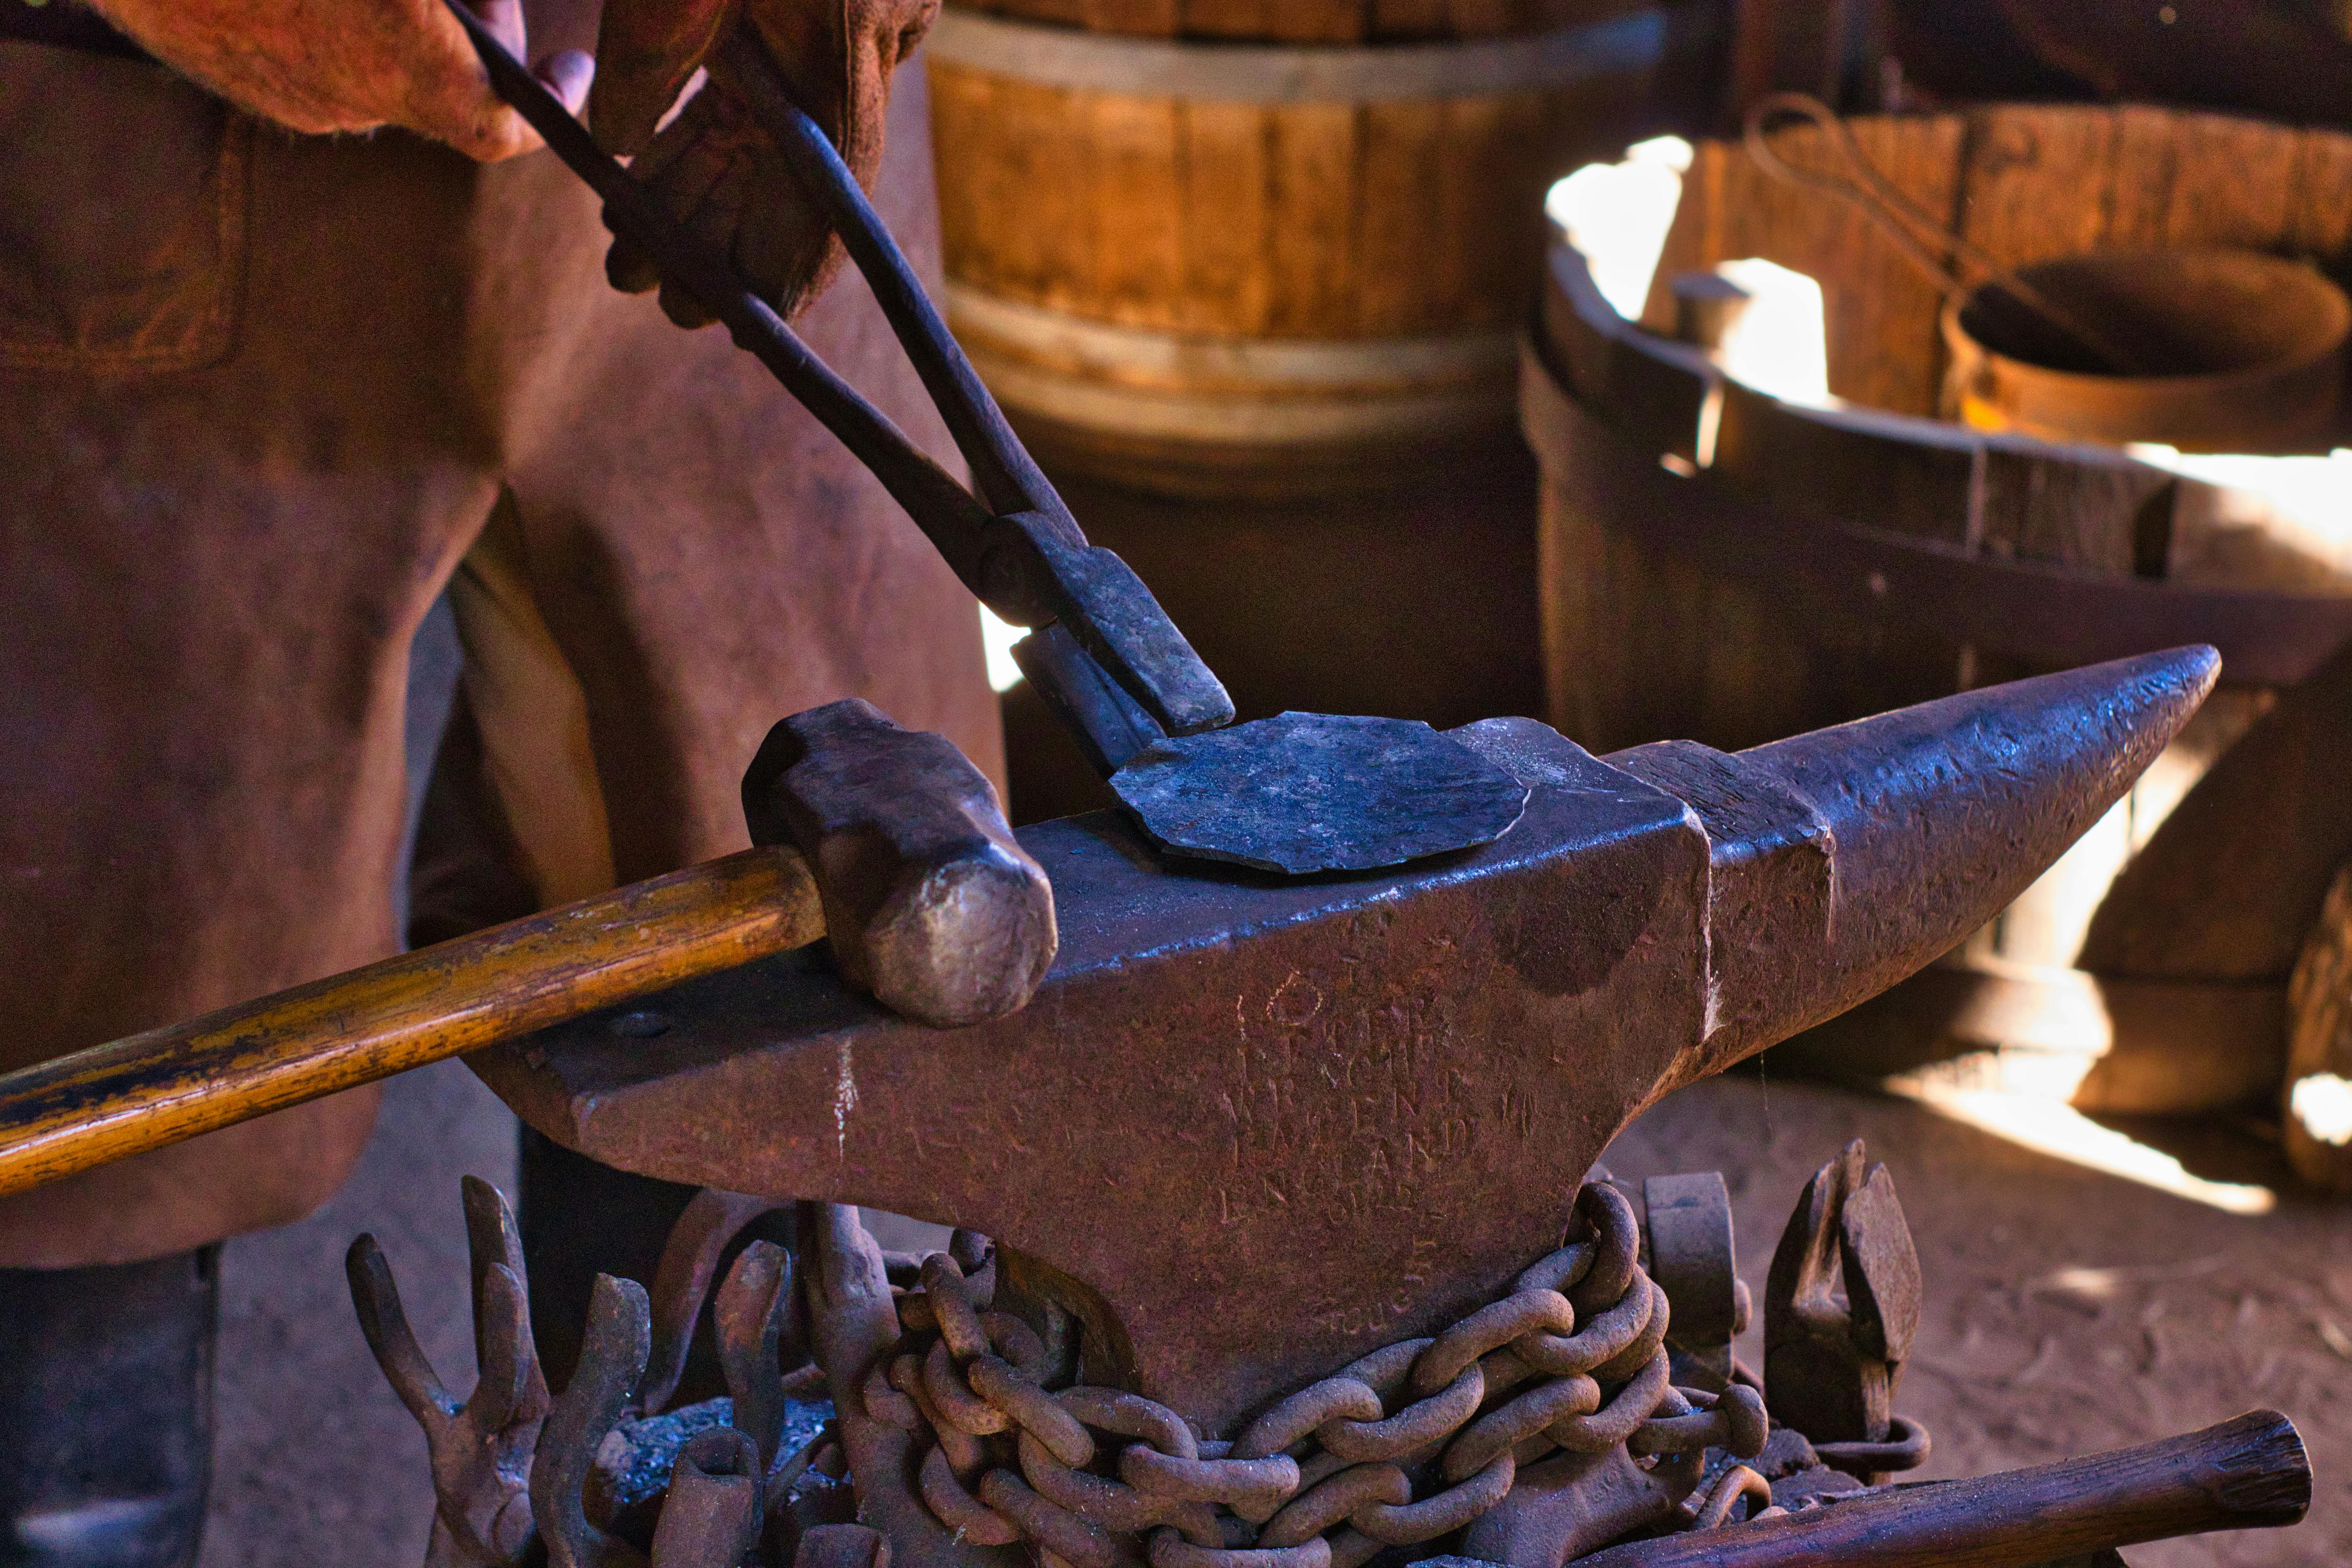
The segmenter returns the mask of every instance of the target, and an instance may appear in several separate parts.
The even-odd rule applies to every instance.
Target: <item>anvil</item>
[[[1080,1315],[1091,1380],[1114,1380],[1174,1407],[1208,1436],[1228,1436],[1252,1411],[1376,1347],[1432,1331],[1490,1300],[1521,1268],[1559,1243],[1580,1181],[1617,1131],[1658,1099],[1865,999],[1946,952],[2007,903],[2116,801],[2199,704],[2218,673],[2211,649],[2192,647],[1979,690],[1730,755],[1675,741],[1597,758],[1532,720],[1494,719],[1450,733],[1530,786],[1524,819],[1495,844],[1390,871],[1300,883],[1167,860],[1114,814],[1053,821],[1019,835],[1053,882],[1062,936],[1059,956],[1024,1012],[963,1029],[924,1028],[855,993],[812,951],[757,963],[474,1056],[475,1069],[533,1127],[600,1161],[663,1178],[778,1197],[853,1202],[987,1232],[1023,1279]]]

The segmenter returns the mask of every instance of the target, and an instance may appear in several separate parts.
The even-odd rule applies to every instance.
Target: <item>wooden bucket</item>
[[[1999,679],[2194,641],[2221,647],[2225,686],[2116,811],[2001,917],[1927,973],[1788,1047],[1783,1056],[1843,1077],[1932,1071],[1978,1087],[2053,1091],[2088,1110],[2180,1111],[2260,1100],[2278,1092],[2286,1032],[2286,984],[2336,868],[2352,857],[2352,814],[2342,809],[2352,742],[2352,547],[2297,538],[2259,499],[2158,469],[2115,450],[1977,431],[1932,418],[1943,370],[1937,296],[1860,216],[1826,195],[1770,182],[1739,148],[1700,148],[1645,317],[1664,331],[1673,321],[1667,278],[1756,255],[1814,276],[1824,288],[1832,391],[1871,407],[1800,408],[1726,381],[1704,353],[1623,323],[1599,297],[1575,251],[1556,247],[1541,341],[1525,373],[1523,418],[1546,470],[1541,539],[1548,687],[1553,721],[1596,752],[1672,735],[1733,749]],[[1891,178],[2010,266],[2096,247],[2227,244],[2311,258],[2339,274],[2352,259],[2352,137],[2147,109],[1989,107],[1968,114],[1855,121],[1858,139]],[[1792,163],[1819,157],[1808,128],[1782,133]]]
[[[1540,277],[1542,197],[1551,180],[1640,129],[1673,62],[1699,46],[1698,13],[1600,2],[1540,32],[1434,42],[1307,45],[1265,38],[1328,37],[1341,11],[1367,29],[1373,6],[1041,4],[996,9],[1164,34],[1187,26],[1226,36],[1249,15],[1271,19],[1260,41],[1245,44],[1087,30],[950,7],[929,42],[950,320],[999,400],[1056,464],[1182,493],[1315,492],[1337,484],[1374,485],[1397,463],[1508,432],[1516,341]],[[1455,6],[1550,24],[1565,6]]]
[[[2259,452],[2294,449],[2335,435],[2352,311],[2344,292],[2306,265],[2234,247],[2088,252],[2021,268],[2015,277],[2114,343],[2128,343],[2141,363],[2128,375],[2083,360],[2083,350],[2001,299],[1997,309],[1986,285],[1946,303],[1941,328],[1951,363],[1946,376],[1946,413],[1980,429],[2011,429],[2060,441],[2159,442],[2194,452]]]

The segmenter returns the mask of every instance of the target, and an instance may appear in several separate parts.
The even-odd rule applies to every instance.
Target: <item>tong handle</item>
[[[979,599],[1018,625],[1066,625],[1080,657],[1135,698],[1151,728],[1182,734],[1222,726],[1234,716],[1229,696],[1137,577],[1113,552],[1089,545],[971,367],[828,138],[793,101],[761,45],[739,29],[728,42],[723,65],[835,223],[995,510],[992,510],[911,442],[888,417],[823,363],[768,304],[746,288],[725,258],[689,234],[614,159],[460,0],[446,0],[483,61],[495,90],[604,202],[607,224],[646,250],[667,279],[687,289],[879,479]],[[1081,736],[1091,752],[1109,754],[1130,749],[1123,725]],[[1109,710],[1083,700],[1052,704],[1074,725]]]
[[[830,138],[798,104],[754,29],[740,22],[715,47],[712,66],[738,89],[806,190],[817,200],[869,286],[971,468],[982,495],[1000,516],[984,555],[981,597],[1009,618],[1040,628],[1060,623],[1087,656],[1139,704],[1154,726],[1180,734],[1221,727],[1234,717],[1230,697],[1138,577],[1115,553],[1090,544],[1012,428]],[[1084,731],[1090,751],[1115,752],[1121,731],[1086,729],[1082,715],[1106,711],[1098,702],[1055,700],[1054,707]]]
[[[461,0],[447,0],[449,9],[467,32],[499,95],[541,134],[551,151],[604,201],[608,224],[650,253],[665,275],[687,289],[725,324],[737,346],[759,358],[788,390],[869,468],[968,584],[976,580],[988,511],[963,486],[919,448],[883,413],[823,363],[768,304],[744,287],[726,259],[690,236],[619,163],[604,152],[555,96],[523,67]]]
[[[966,461],[982,499],[999,515],[1036,510],[1066,521],[1069,516],[1050,483],[1018,439],[831,139],[793,98],[771,56],[750,26],[738,24],[717,43],[711,62],[743,95],[761,126],[775,139],[794,175],[819,204],[874,293]]]

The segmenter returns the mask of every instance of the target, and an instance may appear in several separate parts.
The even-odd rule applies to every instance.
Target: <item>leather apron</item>
[[[790,711],[857,694],[912,727],[940,730],[1000,779],[1002,745],[971,599],[874,480],[716,327],[688,334],[606,284],[595,199],[543,151],[486,168],[414,136],[295,137],[257,123],[154,65],[35,42],[0,41],[0,1068],[37,1061],[371,961],[395,950],[392,900],[402,822],[404,678],[411,634],[497,509],[502,567],[570,671],[618,880],[637,879],[744,846],[737,781],[769,725]],[[366,1142],[377,1097],[357,1090],[0,1201],[0,1268],[133,1261],[299,1217],[335,1191]],[[799,323],[816,349],[944,461],[952,448],[860,282],[848,274]],[[937,229],[920,63],[899,73],[877,205],[919,265],[937,273]],[[593,25],[534,22],[534,49],[589,42]]]

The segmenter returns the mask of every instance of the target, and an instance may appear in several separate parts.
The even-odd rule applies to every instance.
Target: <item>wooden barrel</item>
[[[1757,255],[1814,276],[1824,290],[1832,408],[1797,407],[1726,380],[1706,355],[1617,319],[1572,248],[1555,247],[1541,342],[1525,374],[1523,418],[1546,469],[1541,539],[1549,698],[1554,722],[1596,752],[1673,735],[1732,749],[2004,679],[2193,641],[2221,646],[2225,686],[2114,812],[2011,908],[1953,954],[1883,998],[1783,1048],[1784,1058],[1846,1077],[1928,1072],[1982,1088],[2044,1089],[2088,1110],[2181,1112],[2276,1095],[2287,1034],[2286,983],[2337,868],[2352,858],[2352,814],[2343,809],[2352,739],[2352,543],[2299,532],[2260,498],[2147,466],[2116,450],[1975,431],[1932,417],[1942,374],[1937,296],[1859,216],[1829,196],[1769,181],[1737,146],[1706,145],[1694,164],[1645,320],[1667,327],[1673,274]],[[2097,247],[2233,245],[2309,258],[2341,277],[2352,257],[2352,137],[2147,109],[1989,107],[1970,113],[1855,121],[1858,139],[1890,177],[2009,266]],[[1811,128],[1784,134],[1790,162],[1816,160]]]
[[[1575,23],[1522,36],[1410,45],[1217,44],[1082,30],[950,7],[929,44],[950,320],[1001,402],[1061,465],[1179,492],[1298,493],[1380,479],[1364,457],[1391,464],[1509,430],[1515,340],[1540,277],[1542,195],[1559,174],[1626,139],[1652,111],[1662,75],[1696,47],[1697,14],[1604,3]]]

